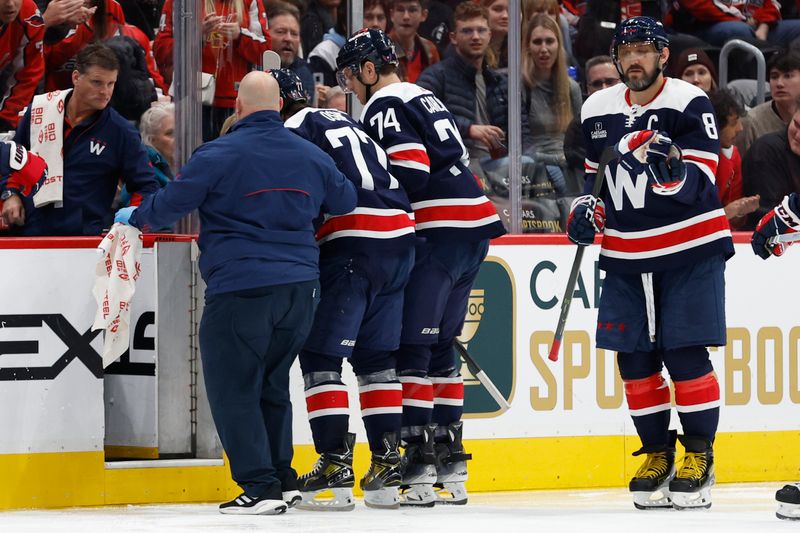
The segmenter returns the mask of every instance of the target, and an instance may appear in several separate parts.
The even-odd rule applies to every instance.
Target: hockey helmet
[[[284,105],[288,105],[292,103],[307,103],[307,96],[300,78],[294,71],[284,68],[271,70],[270,72],[278,83],[280,91],[280,96],[284,101]]]
[[[386,33],[378,29],[364,28],[353,34],[342,47],[339,51],[336,61],[337,69],[337,79],[341,87],[346,90],[346,79],[344,75],[344,70],[349,68],[349,75],[356,77],[360,74],[361,66],[367,61],[372,62],[378,70],[387,65],[398,66],[398,58],[393,43]]]
[[[619,63],[618,49],[621,44],[640,43],[653,44],[659,53],[664,48],[669,46],[669,39],[662,23],[651,17],[643,16],[638,16],[626,20],[617,25],[612,45],[612,56],[615,64]]]

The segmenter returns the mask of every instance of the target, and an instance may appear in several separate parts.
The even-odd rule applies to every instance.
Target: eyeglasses
[[[466,27],[458,29],[458,33],[464,36],[470,36],[475,33],[481,36],[486,35],[490,30],[486,27]]]
[[[587,85],[593,89],[600,89],[606,87],[614,86],[620,82],[620,78],[602,78],[594,80]]]

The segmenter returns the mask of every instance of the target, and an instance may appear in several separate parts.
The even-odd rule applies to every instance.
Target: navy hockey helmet
[[[295,102],[300,103],[307,103],[307,96],[300,78],[294,71],[284,68],[271,70],[270,72],[278,83],[280,91],[280,97],[283,98],[285,106]]]
[[[632,43],[646,43],[653,44],[659,53],[664,48],[669,46],[669,39],[662,23],[653,18],[645,16],[638,16],[626,20],[617,25],[612,45],[612,56],[615,64],[618,64],[618,49],[620,45]]]
[[[384,65],[392,65],[396,66],[399,64],[394,44],[385,32],[378,29],[364,28],[353,34],[342,47],[339,51],[336,61],[337,69],[337,79],[342,88],[346,89],[342,72],[346,69],[350,68],[350,76],[359,77],[363,63],[370,60],[379,71]]]

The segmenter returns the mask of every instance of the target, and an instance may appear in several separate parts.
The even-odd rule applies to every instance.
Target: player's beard
[[[644,66],[638,66],[644,71],[644,75],[635,80],[630,79],[627,75],[623,75],[622,78],[625,84],[633,91],[643,91],[649,88],[654,83],[661,72],[660,66],[657,63],[655,67],[650,73]]]

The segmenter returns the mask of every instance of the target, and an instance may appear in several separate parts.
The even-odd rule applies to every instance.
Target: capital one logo
[[[458,339],[464,346],[510,404],[513,395],[515,370],[514,337],[515,302],[513,277],[510,267],[500,258],[489,256],[484,262],[468,299],[467,312],[462,332]],[[480,383],[469,371],[466,364],[462,362],[460,371],[464,379],[465,391],[464,411],[467,418],[481,418],[494,415],[501,409]]]

